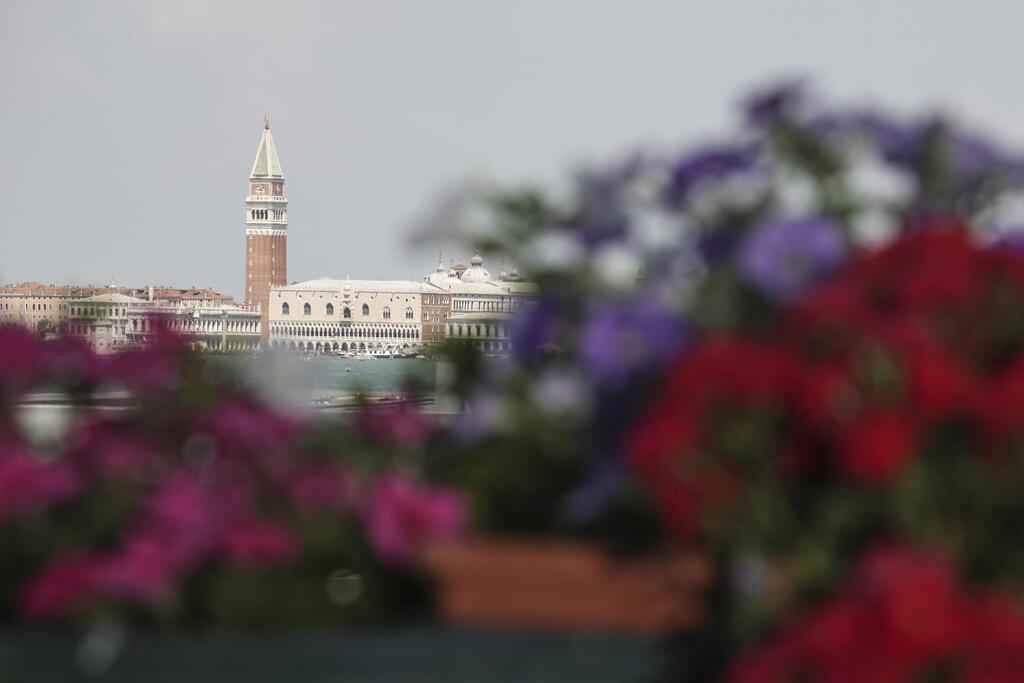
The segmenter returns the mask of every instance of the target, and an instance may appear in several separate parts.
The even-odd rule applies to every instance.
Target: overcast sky
[[[1011,141],[1024,142],[1023,11],[1018,2],[829,1],[479,0],[340,0],[331,2],[182,0],[177,2],[0,0],[0,281],[194,285],[242,294],[243,198],[264,115],[269,112],[290,198],[289,280],[320,277],[419,278],[435,265],[435,250],[410,251],[404,237],[440,190],[476,174],[507,181],[557,179],[579,163],[611,158],[637,145],[677,145],[726,128],[734,121],[734,102],[747,87],[770,78],[801,73],[841,102],[888,102],[902,111],[940,105]]]

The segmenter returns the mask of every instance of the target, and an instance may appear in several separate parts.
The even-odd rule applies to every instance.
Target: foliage
[[[378,619],[424,599],[410,567],[423,541],[450,537],[465,527],[466,515],[460,494],[419,482],[424,450],[434,441],[434,429],[421,416],[403,409],[385,413],[366,411],[347,423],[291,413],[268,404],[228,376],[209,367],[179,339],[165,330],[149,347],[102,358],[70,339],[41,343],[19,329],[0,329],[0,421],[0,616],[31,621],[80,621],[106,614],[131,623],[302,626]],[[74,398],[63,426],[51,425],[41,441],[24,418],[34,407],[21,401],[31,391],[45,390]],[[122,406],[112,409],[101,404],[118,398],[124,390]]]
[[[906,120],[875,111],[825,108],[793,82],[746,100],[742,128],[725,141],[667,157],[640,154],[603,171],[582,173],[568,196],[488,189],[480,201],[491,210],[491,232],[472,231],[480,245],[502,251],[541,285],[540,301],[518,322],[513,362],[499,369],[460,364],[468,409],[458,432],[486,463],[475,468],[502,467],[502,479],[471,486],[484,509],[512,494],[523,508],[540,498],[554,513],[540,533],[582,532],[704,545],[721,560],[723,589],[715,598],[712,625],[737,645],[765,638],[793,619],[797,636],[778,635],[786,665],[745,668],[737,680],[899,680],[941,674],[975,681],[976,671],[1008,671],[1000,654],[974,657],[980,633],[1008,646],[1022,631],[1011,597],[1024,593],[1024,558],[1013,538],[1023,518],[1020,391],[1024,353],[1024,264],[1014,211],[1024,197],[1023,159],[938,115]],[[978,610],[940,616],[979,619],[978,629],[901,660],[905,624],[898,624],[872,667],[815,667],[822,647],[850,657],[875,641],[813,640],[832,605],[858,602],[855,629],[873,630],[884,599],[843,598],[842,585],[856,585],[881,543],[898,557],[929,558],[890,565],[940,574],[959,604],[980,600]],[[637,511],[653,503],[658,522],[646,514],[624,515],[618,506],[639,500]],[[515,529],[511,516],[484,517],[493,529]],[[986,610],[993,592],[1000,595],[996,617]],[[601,526],[611,517],[629,524]]]

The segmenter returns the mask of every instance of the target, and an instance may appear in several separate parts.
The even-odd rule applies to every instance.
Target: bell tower
[[[261,340],[265,344],[269,337],[269,288],[287,284],[287,200],[285,194],[285,180],[270,129],[270,117],[265,115],[263,132],[249,178],[248,195],[245,202],[246,245],[245,300],[248,305],[259,305],[261,312]]]

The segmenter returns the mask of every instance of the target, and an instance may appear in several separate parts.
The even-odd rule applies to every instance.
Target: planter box
[[[579,542],[551,542],[478,539],[432,548],[425,557],[428,570],[437,582],[439,613],[448,624],[459,626],[487,626],[660,635],[697,625],[703,617],[703,595],[711,580],[712,569],[706,557],[692,552],[673,551],[639,559],[622,560],[609,556],[595,545]]]

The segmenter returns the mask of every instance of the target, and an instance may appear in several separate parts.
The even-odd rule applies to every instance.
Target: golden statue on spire
[[[264,119],[264,125],[265,129],[269,129],[270,127],[270,118],[269,114],[265,114]]]

